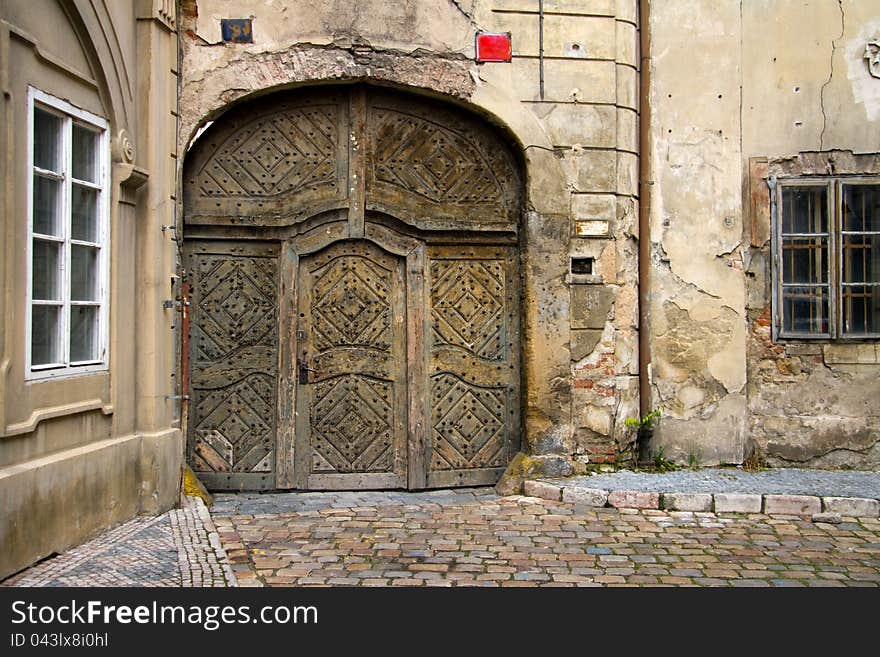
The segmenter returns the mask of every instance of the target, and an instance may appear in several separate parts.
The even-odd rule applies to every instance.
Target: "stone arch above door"
[[[351,85],[278,92],[253,99],[227,112],[201,135],[187,157],[184,172],[184,217],[187,224],[275,226],[292,226],[324,211],[349,209],[355,234],[362,231],[364,211],[382,211],[420,230],[460,230],[517,232],[521,217],[523,181],[518,161],[509,145],[509,139],[472,114],[449,104],[364,85]]]

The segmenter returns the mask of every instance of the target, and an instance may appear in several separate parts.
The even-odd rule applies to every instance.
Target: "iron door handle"
[[[309,372],[315,371],[307,367],[307,361],[301,360],[298,365],[298,380],[299,384],[309,384]]]

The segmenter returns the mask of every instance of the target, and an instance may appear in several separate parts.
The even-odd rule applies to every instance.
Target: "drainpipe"
[[[639,406],[641,418],[651,411],[649,317],[649,277],[651,262],[650,217],[651,185],[650,130],[650,106],[649,102],[650,84],[650,0],[639,0],[639,46],[640,50],[639,83],[639,214],[638,218],[639,238],[638,251],[639,325]]]

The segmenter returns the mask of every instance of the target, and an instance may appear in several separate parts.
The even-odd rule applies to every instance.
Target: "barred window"
[[[41,378],[106,369],[107,331],[107,265],[108,261],[107,198],[107,123],[103,119],[37,89],[29,89],[29,226],[27,356],[29,378]]]
[[[880,337],[880,180],[852,178],[778,180],[776,199],[774,269],[774,317],[778,338],[850,339]]]

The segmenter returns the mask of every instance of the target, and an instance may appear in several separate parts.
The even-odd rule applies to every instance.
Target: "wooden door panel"
[[[436,247],[429,249],[430,295],[428,301],[430,308],[430,421],[431,433],[427,483],[431,487],[495,483],[519,446],[519,332],[518,311],[519,289],[515,248],[466,246],[462,247]]]
[[[406,382],[405,289],[402,260],[384,252],[368,241],[343,241],[300,260],[298,280],[299,311],[297,333],[298,366],[296,448],[299,453],[297,480],[309,488],[406,487]]]
[[[188,461],[207,486],[215,490],[270,489],[275,487],[276,390],[277,360],[277,246],[223,242],[192,241],[187,243],[187,260],[192,290],[189,346],[190,398],[188,445]]]
[[[517,231],[521,212],[521,176],[515,159],[503,139],[471,114],[447,105],[429,104],[423,100],[387,91],[371,91],[367,97],[366,209],[386,213],[418,228],[428,230]]]
[[[186,224],[289,226],[322,211],[346,207],[348,191],[348,93],[337,90],[322,90],[305,97],[295,92],[277,94],[273,101],[247,105],[231,110],[201,135],[186,160],[184,174],[184,210]]]

